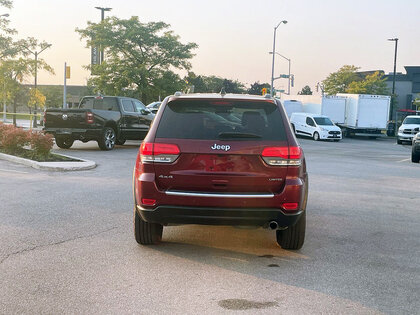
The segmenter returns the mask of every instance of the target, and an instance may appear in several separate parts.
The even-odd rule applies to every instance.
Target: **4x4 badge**
[[[219,145],[215,143],[212,147],[211,145],[211,149],[214,150],[222,150],[226,151],[230,150],[231,146],[230,148],[230,145]]]

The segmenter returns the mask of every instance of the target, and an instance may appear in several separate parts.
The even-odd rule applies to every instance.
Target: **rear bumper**
[[[54,137],[61,136],[71,137],[72,139],[79,140],[91,140],[98,139],[101,135],[101,133],[102,129],[86,129],[66,128],[44,128],[43,130],[47,133],[51,133]]]
[[[276,221],[280,227],[287,227],[295,224],[303,212],[302,210],[291,214],[287,214],[278,209],[268,208],[229,208],[207,207],[195,207],[173,206],[162,205],[152,209],[146,209],[137,204],[136,209],[138,213],[145,222],[158,223],[165,225],[170,224],[190,224],[213,225],[248,226],[267,226],[270,221]]]

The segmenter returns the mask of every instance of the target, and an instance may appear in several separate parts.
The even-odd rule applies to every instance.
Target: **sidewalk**
[[[30,129],[30,122],[29,120],[21,119],[16,119],[16,123],[17,127],[21,127],[25,129]],[[33,130],[37,130],[41,131],[43,127],[39,125],[39,120],[38,122],[38,127],[36,128],[32,128]],[[11,119],[6,119],[5,123],[8,124],[13,124],[13,120]],[[2,123],[3,121],[3,119],[0,120]],[[32,123],[33,125],[33,122]]]

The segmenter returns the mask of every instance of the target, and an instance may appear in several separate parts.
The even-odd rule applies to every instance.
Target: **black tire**
[[[117,145],[125,145],[123,144],[127,141],[124,139],[117,139],[115,143]]]
[[[150,223],[143,221],[137,212],[134,208],[134,235],[136,240],[138,244],[145,245],[155,245],[160,243],[162,239],[163,227],[162,225],[154,223]]]
[[[414,151],[414,145],[413,148],[411,157],[411,161],[414,163],[419,163],[420,161],[420,155],[415,154]]]
[[[319,133],[318,132],[314,132],[313,136],[313,140],[315,141],[319,141],[320,140]]]
[[[276,230],[276,238],[277,242],[283,249],[296,250],[300,249],[304,243],[306,227],[306,209],[300,217],[298,221],[294,225],[289,227],[285,230]]]
[[[69,137],[56,137],[55,139],[56,145],[60,148],[64,149],[68,149],[73,145],[74,141],[75,140]]]
[[[114,129],[110,127],[105,127],[102,131],[101,138],[98,140],[98,144],[101,150],[107,150],[105,151],[111,150],[114,148],[116,141],[116,133]]]
[[[397,144],[402,144],[402,141],[401,140],[397,138]]]

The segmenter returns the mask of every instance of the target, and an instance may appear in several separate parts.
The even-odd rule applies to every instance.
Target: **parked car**
[[[304,155],[291,129],[284,109],[280,102],[270,97],[222,94],[192,94],[184,95],[178,93],[165,99],[148,134],[140,147],[135,165],[133,180],[134,204],[134,229],[136,241],[141,245],[160,243],[164,226],[175,224],[193,224],[247,226],[263,227],[275,230],[277,242],[284,249],[300,249],[304,242],[306,221],[306,208],[308,192],[308,182]],[[224,119],[229,116],[241,117],[241,122],[237,123]]]
[[[420,159],[420,132],[413,137],[412,146],[412,154],[411,156],[412,162],[417,163],[419,163]]]
[[[78,108],[64,109],[47,109],[44,114],[44,131],[54,135],[57,146],[61,148],[67,149],[71,147],[76,139],[85,142],[93,140],[98,142],[100,149],[105,150],[112,150],[116,144],[120,145],[124,144],[126,140],[142,140],[146,135],[154,116],[141,101],[132,98],[111,96],[86,96],[81,101]]]
[[[410,115],[405,118],[402,124],[398,129],[397,144],[401,144],[404,142],[412,142],[414,137],[420,130],[420,116]]]
[[[341,129],[337,126],[326,116],[307,113],[293,113],[291,117],[290,122],[294,131],[296,135],[300,135],[313,138],[315,141],[327,139],[330,140],[339,141],[342,137]]]
[[[155,102],[153,102],[147,105],[147,107],[152,113],[156,114],[161,104],[161,102],[159,101]]]

